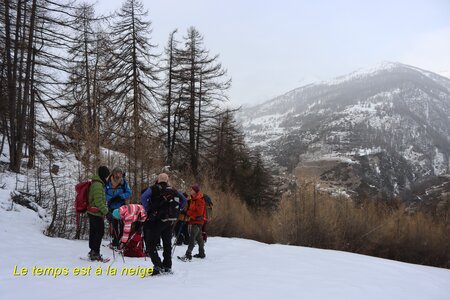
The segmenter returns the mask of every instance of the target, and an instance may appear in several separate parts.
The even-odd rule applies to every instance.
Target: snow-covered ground
[[[106,264],[84,261],[78,258],[88,252],[88,242],[45,237],[42,232],[47,224],[33,211],[15,204],[11,205],[8,189],[0,189],[0,299],[177,299],[186,298],[211,299],[406,299],[450,299],[450,270],[403,263],[343,252],[282,245],[270,245],[248,240],[215,237],[209,239],[206,245],[207,258],[186,263],[175,260],[173,264],[174,275],[142,278],[138,275],[121,276],[121,268],[151,267],[151,262],[142,258],[125,258],[125,264],[120,257]],[[33,275],[33,268],[67,268],[68,275],[53,276]],[[76,276],[72,273],[75,268],[87,268],[91,267],[90,275]],[[117,276],[105,275],[107,267],[117,269]],[[176,247],[175,255],[183,255],[186,246]],[[111,251],[106,247],[102,247],[103,255],[112,256]],[[19,276],[22,268],[28,269],[27,275]],[[102,275],[96,275],[97,268],[102,269]]]

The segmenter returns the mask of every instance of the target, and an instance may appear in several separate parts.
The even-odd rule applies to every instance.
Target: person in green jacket
[[[89,204],[93,209],[88,210],[89,224],[89,249],[90,247],[89,258],[92,260],[102,260],[102,256],[100,254],[100,249],[101,243],[104,233],[104,217],[108,215],[108,209],[106,204],[105,185],[110,172],[106,166],[100,166],[98,169],[98,174],[91,178],[92,182],[89,191]]]

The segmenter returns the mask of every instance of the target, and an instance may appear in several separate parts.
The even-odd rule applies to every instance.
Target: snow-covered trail
[[[125,258],[125,264],[120,257],[106,264],[83,261],[78,258],[88,252],[88,242],[45,237],[42,233],[45,224],[31,210],[15,205],[15,210],[6,211],[9,206],[8,193],[0,191],[0,299],[125,299],[140,299],[144,297],[150,299],[178,299],[186,297],[208,299],[370,299],[439,299],[450,300],[450,270],[403,263],[343,252],[281,245],[269,245],[248,240],[223,238],[210,238],[206,246],[207,259],[184,263],[174,259],[173,268],[175,273],[171,275],[142,278],[138,276],[120,276],[122,267],[151,267],[151,262],[142,258]],[[31,276],[33,266],[69,268],[69,275],[55,278],[51,276]],[[75,276],[71,273],[75,267],[92,267],[91,276]],[[27,276],[13,276],[16,264],[18,273],[23,266],[29,270]],[[117,276],[104,275],[108,266],[118,270]],[[174,255],[182,255],[187,246],[179,246]],[[102,246],[103,255],[112,256],[111,250]],[[99,265],[104,273],[96,277],[95,270]]]

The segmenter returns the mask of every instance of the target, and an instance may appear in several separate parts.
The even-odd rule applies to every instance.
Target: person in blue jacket
[[[125,201],[131,198],[132,192],[126,179],[125,178],[125,174],[121,168],[116,167],[113,170],[105,186],[105,191],[108,208],[110,212],[121,207],[121,206],[125,205]],[[119,247],[120,239],[123,233],[123,223],[119,220],[113,218],[110,222],[110,230],[113,240],[111,246],[114,247]]]
[[[158,175],[156,183],[144,191],[141,195],[141,202],[148,215],[148,219],[144,224],[144,237],[146,248],[154,266],[154,274],[166,272],[171,272],[172,260],[171,254],[172,248],[171,242],[173,225],[178,219],[179,213],[184,207],[187,201],[183,194],[169,185],[169,177],[165,172]],[[157,245],[162,238],[163,250],[163,262],[157,253]]]

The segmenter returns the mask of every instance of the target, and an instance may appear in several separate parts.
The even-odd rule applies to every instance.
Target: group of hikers
[[[192,257],[201,258],[206,258],[204,245],[207,238],[206,229],[207,219],[207,212],[212,208],[212,203],[209,197],[201,192],[198,184],[192,185],[188,195],[178,191],[169,184],[169,176],[165,173],[159,174],[155,183],[141,192],[140,199],[141,204],[129,204],[132,192],[122,169],[115,167],[111,173],[107,166],[100,166],[96,175],[92,177],[88,193],[89,243],[89,259],[95,261],[103,259],[100,253],[101,242],[105,233],[104,217],[109,221],[109,231],[112,236],[111,248],[115,251],[124,251],[129,250],[131,256],[149,256],[153,264],[153,274],[171,272],[172,264],[172,238],[175,234],[177,246],[183,243],[188,245],[185,255],[177,258],[183,261],[190,261]],[[159,256],[158,251],[162,239],[163,261]],[[198,246],[198,253],[192,256],[192,252],[197,242]],[[143,250],[142,232],[145,243],[146,254]]]

